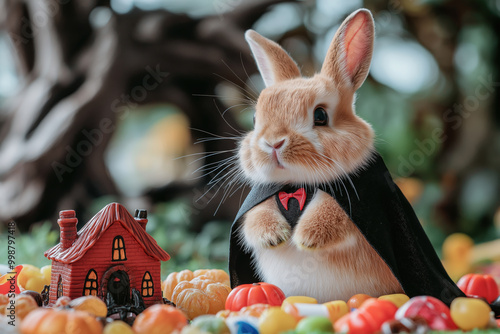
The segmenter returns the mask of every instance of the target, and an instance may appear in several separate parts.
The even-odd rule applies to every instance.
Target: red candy
[[[281,306],[285,298],[284,294],[280,288],[272,284],[261,282],[262,283],[244,284],[234,288],[228,296],[225,305],[225,309],[232,311],[239,311],[241,308],[255,304],[268,304],[272,306]]]
[[[412,298],[397,311],[395,318],[399,320],[406,317],[412,317],[419,316],[425,319],[432,330],[454,330],[458,329],[451,317],[449,308],[441,301],[431,296],[419,296]]]
[[[497,285],[493,277],[489,275],[475,274],[467,274],[458,281],[457,286],[468,296],[478,296],[486,299],[487,303],[492,303],[499,295],[499,290]]]
[[[374,299],[368,299],[356,310],[344,316],[334,323],[335,332],[347,332],[350,334],[372,334],[379,331],[383,323],[394,318],[397,308],[392,302],[386,300]]]

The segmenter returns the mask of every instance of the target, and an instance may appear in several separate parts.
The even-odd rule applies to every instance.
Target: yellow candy
[[[263,312],[263,313],[259,319],[258,327],[260,334],[277,334],[285,331],[292,330],[296,327],[297,323],[296,319],[291,315],[285,312],[279,307],[272,307]]]
[[[290,296],[285,299],[282,304],[282,309],[285,309],[288,305],[297,303],[316,304],[318,303],[316,299],[311,297],[303,296]]]
[[[346,302],[342,300],[336,300],[338,301],[333,301],[322,304],[328,309],[329,317],[329,318],[333,325],[338,319],[339,319],[346,314],[349,313],[349,307],[348,307]]]
[[[333,301],[322,304],[302,303],[295,303],[282,306],[282,310],[291,315],[298,321],[306,317],[311,316],[320,316],[324,317],[329,318],[332,323],[334,323],[341,317],[349,312],[349,308],[346,302],[341,300],[336,300],[338,301]]]
[[[444,242],[442,248],[443,257],[446,261],[459,262],[469,262],[470,258],[471,251],[474,245],[473,239],[467,235],[462,233],[454,233],[447,237]]]
[[[23,287],[27,290],[30,290],[35,291],[41,293],[45,285],[43,279],[39,276],[33,276],[35,277],[28,278],[25,282]]]
[[[33,291],[42,292],[45,285],[50,285],[51,271],[51,266],[45,266],[41,269],[29,264],[23,264],[23,268],[18,276],[18,285],[24,289]]]
[[[26,286],[27,281],[31,278],[42,278],[42,275],[39,268],[29,264],[23,264],[23,268],[19,274],[18,277],[18,285],[22,286],[23,288],[27,289]],[[41,289],[40,291],[37,292],[41,292]]]
[[[378,299],[385,300],[387,300],[391,302],[397,306],[398,308],[400,307],[404,304],[409,301],[410,298],[407,295],[403,294],[390,294],[388,295],[384,295],[379,297]]]
[[[50,285],[51,277],[51,265],[46,265],[40,269],[40,271],[42,275],[44,282],[45,285]]]
[[[69,306],[74,309],[87,312],[97,317],[106,317],[107,313],[107,309],[106,305],[100,298],[90,295],[88,296],[83,296],[70,301]]]
[[[103,334],[134,334],[134,332],[130,326],[124,322],[119,320],[116,320],[111,323],[107,324],[104,329]]]
[[[459,298],[454,299],[450,307],[450,313],[453,320],[460,329],[467,331],[477,328],[478,329],[484,329],[489,325],[491,309],[487,303],[482,300],[473,298],[457,297]]]

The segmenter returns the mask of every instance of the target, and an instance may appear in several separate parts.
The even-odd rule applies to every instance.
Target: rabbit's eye
[[[314,125],[317,126],[324,126],[328,124],[328,116],[326,112],[323,108],[319,107],[315,109],[314,114]]]
[[[253,119],[253,124],[255,127],[256,117],[256,116],[254,112]]]

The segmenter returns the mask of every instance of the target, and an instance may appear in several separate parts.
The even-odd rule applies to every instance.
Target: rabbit
[[[246,179],[253,185],[281,184],[305,188],[309,192],[294,225],[288,222],[274,197],[270,197],[246,212],[237,231],[239,241],[247,253],[252,253],[252,263],[260,280],[280,287],[286,296],[303,295],[316,298],[320,302],[348,299],[355,294],[364,293],[374,297],[387,294],[404,292],[400,283],[391,270],[332,196],[320,189],[308,190],[310,186],[328,183],[359,172],[370,162],[374,153],[374,132],[371,126],[357,115],[354,108],[356,92],[368,76],[374,43],[374,22],[371,13],[365,9],[359,9],[345,19],[332,41],[320,72],[309,78],[302,77],[298,66],[282,47],[252,30],[248,30],[245,35],[266,87],[259,95],[255,109],[254,129],[246,134],[239,144],[238,153],[239,166]],[[298,203],[290,198],[286,204]]]

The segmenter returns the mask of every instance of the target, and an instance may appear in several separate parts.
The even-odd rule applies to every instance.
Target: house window
[[[98,285],[97,280],[97,274],[95,270],[91,269],[90,269],[86,277],[84,285],[83,295],[86,296],[91,295],[96,296],[97,294]]]
[[[116,236],[113,241],[112,258],[113,261],[122,261],[126,260],[126,254],[123,237],[121,236]]]
[[[62,276],[60,275],[58,280],[57,289],[57,298],[59,298],[63,296],[63,291]]]
[[[143,277],[142,284],[142,296],[145,297],[152,297],[154,293],[154,286],[152,278],[149,272],[147,271],[146,271]]]

